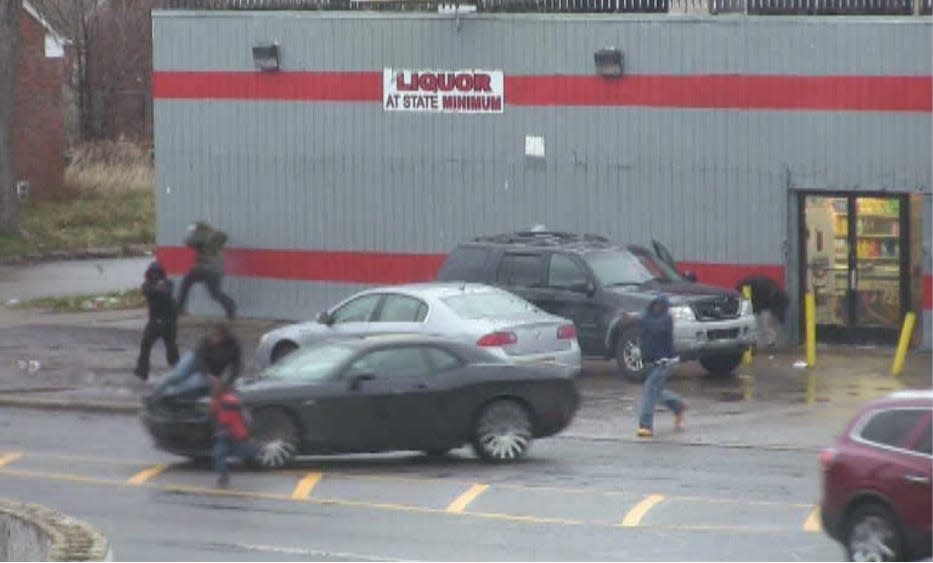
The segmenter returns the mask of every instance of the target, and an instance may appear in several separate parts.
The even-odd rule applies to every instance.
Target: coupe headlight
[[[740,315],[742,316],[753,315],[753,309],[751,301],[746,298],[741,299],[740,311]]]
[[[695,321],[696,317],[691,307],[687,306],[678,306],[670,308],[670,314],[674,320],[687,321]]]

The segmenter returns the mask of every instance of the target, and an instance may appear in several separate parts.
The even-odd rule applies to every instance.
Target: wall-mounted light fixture
[[[608,47],[599,50],[594,53],[594,61],[597,74],[604,77],[615,78],[621,77],[623,73],[623,55],[621,51],[614,47]]]
[[[254,62],[261,71],[279,71],[279,45],[273,43],[253,46],[252,53]]]

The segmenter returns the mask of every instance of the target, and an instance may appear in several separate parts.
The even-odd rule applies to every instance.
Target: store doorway
[[[835,193],[803,193],[800,200],[801,255],[801,305],[806,291],[814,291],[816,303],[817,338],[822,341],[856,344],[896,344],[901,323],[910,305],[909,250],[909,222],[907,195]]]

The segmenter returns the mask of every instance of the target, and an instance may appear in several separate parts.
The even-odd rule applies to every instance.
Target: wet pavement
[[[673,433],[670,415],[659,411],[655,439],[644,443],[633,438],[640,386],[617,377],[611,361],[588,361],[579,382],[583,400],[575,421],[560,437],[535,442],[529,460],[513,465],[492,466],[480,463],[467,448],[439,460],[408,453],[304,459],[286,470],[271,472],[237,471],[231,490],[215,491],[210,472],[152,448],[135,415],[79,413],[71,407],[108,405],[131,412],[149,386],[131,375],[145,318],[143,310],[57,314],[0,308],[0,405],[0,497],[40,503],[92,522],[107,534],[121,560],[839,560],[842,551],[820,532],[814,505],[820,494],[816,451],[827,445],[860,405],[898,389],[931,387],[931,353],[911,352],[903,377],[888,376],[892,350],[821,348],[813,370],[792,367],[802,354],[795,350],[758,356],[729,378],[708,377],[694,362],[679,367],[671,384],[690,404],[687,432]],[[249,355],[263,333],[279,323],[242,320],[235,327]],[[190,349],[212,320],[185,316],[180,323],[180,345]],[[161,344],[153,350],[153,375],[157,379],[166,372]],[[50,410],[20,409],[11,404],[54,402]]]
[[[669,414],[660,413],[656,439],[681,443],[816,449],[826,445],[857,408],[869,400],[903,388],[930,388],[931,360],[930,352],[911,353],[903,377],[888,376],[891,351],[822,349],[815,369],[793,368],[800,355],[788,352],[756,356],[752,364],[741,366],[735,376],[720,378],[707,376],[695,362],[679,367],[670,388],[684,395],[689,405],[690,431],[679,435],[670,431]],[[143,311],[131,311],[61,314],[0,310],[0,402],[29,400],[110,405],[132,411],[150,386],[132,375],[145,316]],[[612,361],[587,361],[585,373],[579,380],[583,401],[579,413],[566,434],[578,437],[633,440],[640,386],[617,377]],[[262,334],[279,323],[243,320],[235,325],[249,357]],[[179,342],[183,350],[191,348],[212,320],[186,316],[181,320]],[[160,343],[153,350],[153,378],[156,382],[168,372]]]
[[[93,523],[109,537],[117,560],[756,560],[840,560],[841,550],[819,530],[813,511],[820,490],[817,457],[810,452],[684,446],[656,442],[633,444],[580,439],[558,438],[536,441],[526,461],[509,465],[483,465],[465,448],[439,460],[411,454],[303,458],[289,468],[272,472],[234,471],[230,490],[215,490],[211,472],[152,449],[136,417],[4,409],[0,413],[0,431],[0,497],[40,503]]]

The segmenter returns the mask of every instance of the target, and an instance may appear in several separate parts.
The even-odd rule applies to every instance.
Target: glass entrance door
[[[832,195],[804,195],[803,200],[802,288],[815,293],[818,339],[854,343],[890,343],[895,341],[909,299],[906,227],[907,222],[906,201],[902,196],[885,196]]]

